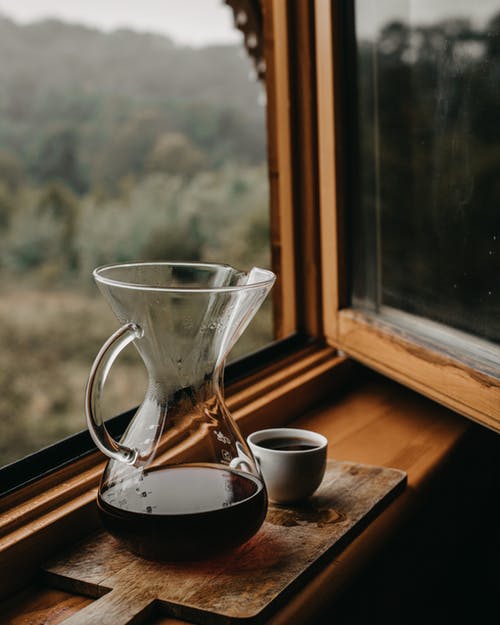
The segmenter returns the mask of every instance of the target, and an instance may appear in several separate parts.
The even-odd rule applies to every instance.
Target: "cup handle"
[[[108,433],[102,416],[101,405],[101,394],[110,370],[116,358],[123,349],[134,340],[143,336],[143,330],[137,325],[133,323],[127,323],[118,330],[104,343],[92,365],[85,392],[85,410],[88,428],[91,436],[97,447],[110,458],[134,465],[139,451],[120,444]]]

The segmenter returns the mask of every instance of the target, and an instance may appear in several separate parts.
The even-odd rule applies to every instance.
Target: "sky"
[[[241,35],[233,26],[231,9],[221,0],[0,0],[0,12],[18,22],[25,23],[47,17],[55,17],[66,21],[83,23],[105,30],[110,30],[125,27],[169,35],[179,43],[198,46],[214,43],[241,43]]]
[[[55,17],[68,21],[80,22],[106,30],[124,27],[167,34],[180,43],[197,46],[213,43],[240,43],[242,36],[233,26],[231,9],[221,0],[0,0],[0,12],[22,23],[46,17]],[[383,24],[392,19],[410,20],[416,24],[428,24],[456,14],[470,18],[481,24],[493,14],[500,11],[500,0],[355,0],[358,11],[358,33],[362,36],[370,37],[377,33]]]

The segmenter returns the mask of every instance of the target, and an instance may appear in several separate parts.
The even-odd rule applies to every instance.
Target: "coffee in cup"
[[[312,431],[294,428],[273,428],[254,432],[247,439],[252,452],[258,463],[265,483],[270,501],[277,503],[292,503],[308,497],[318,488],[323,478],[326,466],[327,447],[328,441],[324,436]]]

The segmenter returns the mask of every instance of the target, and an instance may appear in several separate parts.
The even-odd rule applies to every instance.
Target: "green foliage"
[[[58,266],[58,274],[76,266],[73,245],[75,233],[75,222],[79,208],[76,196],[61,183],[50,183],[39,189],[24,189],[15,196],[14,208],[9,208],[10,218],[6,227],[4,227],[0,241],[0,265],[14,272],[21,272],[50,263]],[[0,211],[2,211],[2,196],[0,188]]]
[[[0,181],[0,232],[5,231],[8,227],[10,223],[13,211],[15,207],[14,203],[14,199],[12,194],[4,182]]]
[[[189,177],[203,169],[206,161],[202,152],[196,148],[190,139],[178,132],[169,132],[160,136],[156,142],[148,158],[148,170],[153,171],[164,172],[170,174]]]
[[[51,129],[42,139],[38,153],[32,165],[32,172],[37,182],[42,183],[54,181],[59,181],[67,185],[76,192],[83,192],[86,186],[82,178],[78,158],[78,137],[74,129],[66,127]]]
[[[48,215],[54,219],[63,222],[69,226],[73,224],[78,207],[78,201],[74,194],[63,184],[59,182],[51,182],[46,187],[42,188],[37,205],[37,211],[40,216]]]
[[[22,167],[20,162],[13,154],[6,150],[0,150],[0,182],[5,186],[7,190],[13,193],[17,191],[22,181],[23,175]]]
[[[124,30],[108,34],[90,28],[49,20],[22,27],[0,16],[0,146],[18,157],[23,169],[37,185],[57,178],[79,194],[90,188],[102,187],[113,194],[121,179],[131,175],[141,175],[147,170],[147,160],[162,134],[180,132],[196,149],[201,151],[211,168],[223,166],[229,160],[243,164],[258,164],[265,159],[265,111],[257,104],[260,86],[248,79],[250,63],[235,46],[214,46],[202,49],[175,46],[168,38]]]
[[[94,163],[91,167],[92,180],[96,184],[102,184],[114,193],[120,181],[132,174],[136,177],[143,175],[146,169],[147,160],[157,138],[165,130],[167,122],[161,110],[142,109],[132,113],[130,117],[121,127],[116,129],[116,133],[107,141],[103,149],[94,157]]]
[[[112,199],[89,197],[82,203],[75,242],[79,269],[83,276],[88,275],[96,265],[120,260],[137,259],[192,260],[207,259],[247,266],[255,255],[267,266],[269,262],[269,227],[267,174],[265,166],[254,168],[229,168],[216,172],[201,172],[191,178],[155,173],[146,176],[123,190],[121,197]],[[261,219],[260,241],[254,238],[251,251],[248,251],[246,236],[249,223]],[[233,189],[238,181],[242,189],[235,195]]]

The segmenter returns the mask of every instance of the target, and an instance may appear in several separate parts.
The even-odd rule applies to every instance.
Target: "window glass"
[[[91,280],[91,271],[100,264],[130,260],[200,260],[228,263],[242,269],[270,265],[268,193],[264,93],[242,41],[242,35],[233,25],[233,11],[218,0],[167,0],[66,2],[62,0],[0,0],[0,466],[84,428],[83,391],[91,363],[102,343],[119,325]],[[107,415],[116,414],[137,404],[142,398],[146,375],[132,346],[113,368],[106,390]],[[273,339],[270,300],[247,330],[231,357],[252,352]]]
[[[357,0],[355,6],[355,63],[357,68],[356,103],[357,149],[354,172],[358,195],[352,228],[354,306],[381,312],[387,307],[426,318],[497,343],[500,339],[500,122],[500,1],[461,2],[456,0],[424,1]]]

